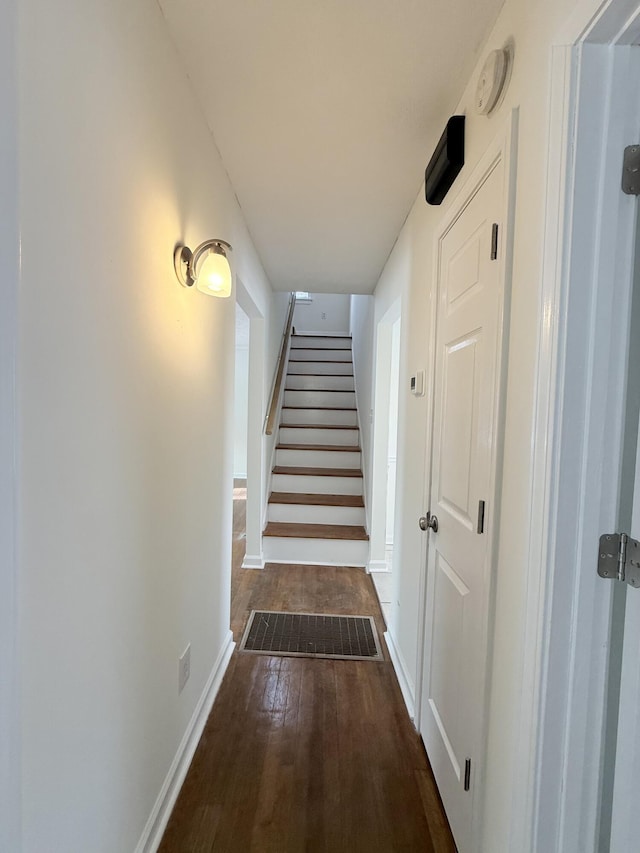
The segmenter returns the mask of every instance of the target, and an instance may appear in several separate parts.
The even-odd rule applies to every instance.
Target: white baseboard
[[[232,632],[229,631],[222,649],[216,661],[184,735],[139,841],[135,849],[135,853],[155,853],[159,846],[170,816],[185,778],[228,665],[235,646]]]
[[[245,556],[241,565],[241,568],[246,569],[264,569],[265,563],[263,556],[261,554],[256,556],[246,555]]]
[[[369,573],[377,573],[379,572],[388,573],[389,569],[386,560],[370,560],[367,567]]]
[[[388,631],[383,634],[395,672],[409,716],[416,726],[417,724],[415,717],[415,702],[414,689],[411,685],[402,657],[396,646],[391,633]]]

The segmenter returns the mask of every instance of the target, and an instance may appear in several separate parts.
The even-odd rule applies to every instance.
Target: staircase
[[[263,553],[266,561],[291,563],[364,566],[368,556],[368,536],[366,532],[361,463],[350,337],[292,335],[290,350],[267,516],[268,522],[263,533]]]

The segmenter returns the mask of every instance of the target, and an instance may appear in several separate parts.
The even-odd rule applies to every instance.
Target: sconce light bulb
[[[207,254],[199,266],[196,286],[201,292],[223,298],[230,296],[232,281],[230,265],[224,254],[211,250]]]

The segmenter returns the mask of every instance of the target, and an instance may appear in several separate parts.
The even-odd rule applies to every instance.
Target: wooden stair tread
[[[264,536],[292,538],[309,538],[343,540],[368,540],[369,538],[363,526],[349,525],[332,525],[299,523],[269,522],[263,532]]]
[[[340,407],[320,405],[306,406],[294,406],[288,405],[282,407],[283,409],[302,410],[315,410],[338,411],[357,411],[355,407]]]
[[[325,424],[286,424],[280,423],[280,428],[289,429],[335,429],[358,430],[359,426],[347,425]]]
[[[290,358],[289,361],[291,363],[316,363],[331,364],[335,363],[346,364],[351,364],[353,363],[351,359],[347,360],[348,359],[320,359],[322,360],[309,358],[303,359],[298,359]]]
[[[354,389],[347,389],[325,388],[294,388],[285,386],[285,391],[300,391],[306,393],[322,392],[323,393],[327,392],[336,393],[355,393]]]
[[[296,333],[293,333],[291,337],[294,338],[309,338],[326,340],[337,339],[351,339],[352,335],[347,333],[341,334],[336,333],[328,334],[307,334],[300,332]]]
[[[361,448],[358,446],[339,445],[293,444],[278,444],[275,449],[286,450],[301,450],[337,452],[360,452]]]
[[[318,506],[355,507],[361,508],[365,506],[361,495],[325,494],[295,493],[272,492],[269,498],[269,503],[286,504],[294,504]]]
[[[286,376],[307,377],[314,377],[337,378],[345,377],[348,378],[354,378],[354,374],[348,374],[340,373],[336,374],[322,373],[298,373],[288,372]],[[330,363],[336,363],[335,361]]]
[[[315,351],[338,352],[344,352],[351,351],[351,347],[320,347],[308,346],[303,344],[298,346],[291,346],[290,351],[294,352],[297,350],[310,350]]]
[[[351,469],[315,467],[281,466],[276,466],[272,469],[274,474],[296,475],[303,476],[325,476],[362,478],[362,471],[358,469]]]

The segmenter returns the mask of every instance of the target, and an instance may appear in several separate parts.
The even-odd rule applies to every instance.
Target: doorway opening
[[[393,616],[393,566],[396,493],[396,462],[397,458],[401,333],[400,300],[396,300],[377,325],[375,348],[375,380],[373,411],[373,450],[372,467],[370,533],[371,538],[369,567],[387,626]]]
[[[233,467],[234,487],[234,498],[236,490],[244,490],[244,495],[246,499],[247,467],[248,413],[248,403],[250,322],[249,318],[240,305],[236,304],[235,343],[234,417],[234,463]]]

